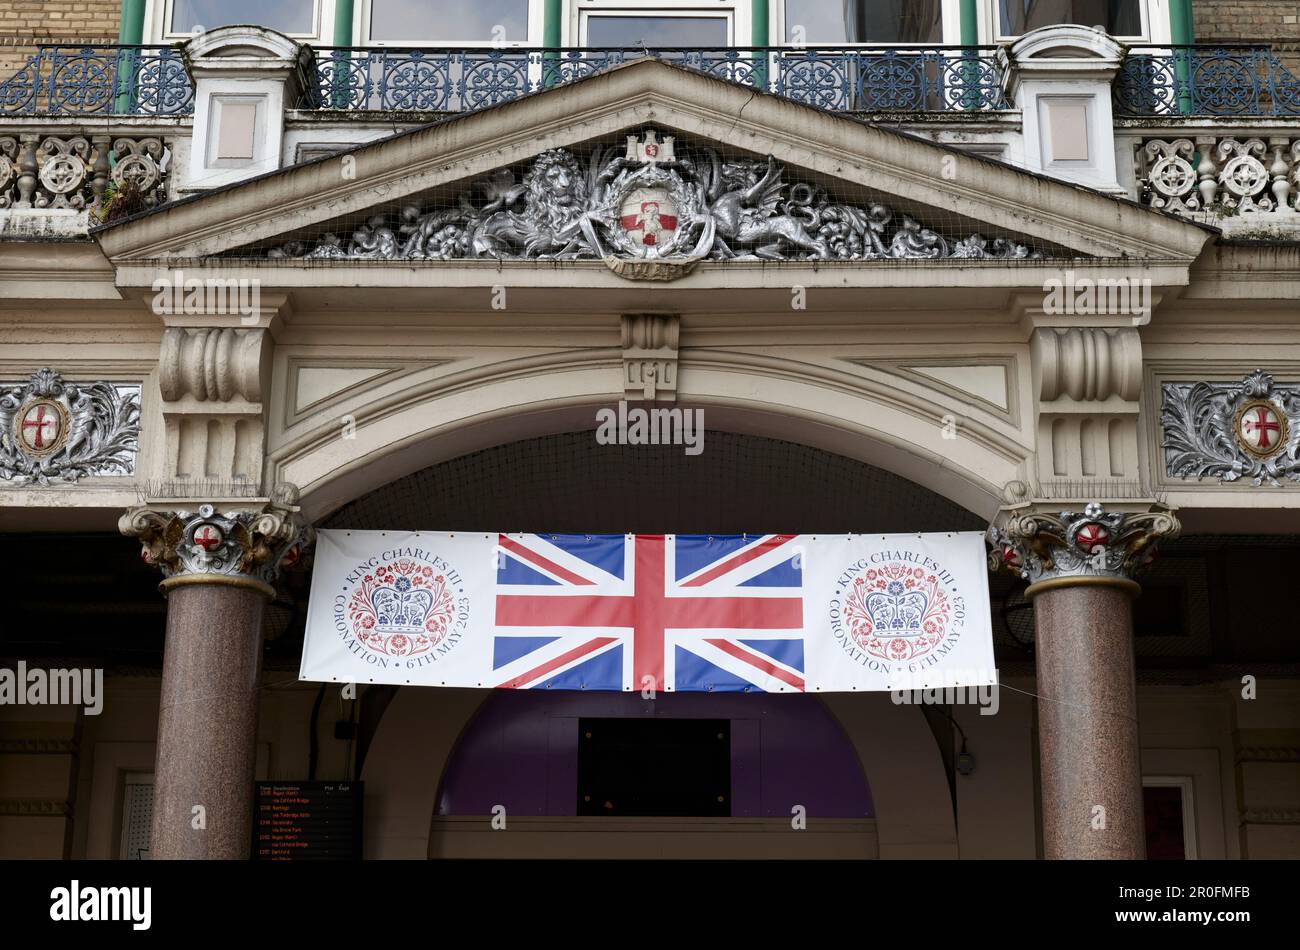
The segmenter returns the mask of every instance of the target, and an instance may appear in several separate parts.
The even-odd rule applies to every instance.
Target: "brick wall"
[[[0,0],[0,82],[22,66],[38,43],[80,44],[85,43],[104,44],[117,42],[121,0]]]
[[[1279,52],[1284,63],[1300,76],[1300,0],[1193,0],[1193,16],[1197,43],[1263,43],[1271,45]]]

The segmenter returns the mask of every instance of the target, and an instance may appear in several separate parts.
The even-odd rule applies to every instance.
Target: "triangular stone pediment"
[[[443,266],[477,258],[500,262],[562,260],[602,262],[625,278],[676,277],[702,262],[750,261],[841,263],[920,260],[1133,259],[1188,265],[1211,235],[1208,230],[1135,204],[717,79],[656,60],[639,60],[576,82],[187,199],[96,232],[97,240],[114,263],[214,258],[275,262],[305,256],[322,262],[385,261]]]

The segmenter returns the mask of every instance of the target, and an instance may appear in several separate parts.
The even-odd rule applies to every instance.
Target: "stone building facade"
[[[365,781],[365,856],[1300,857],[1300,657],[1296,637],[1300,452],[1300,101],[1283,62],[1207,47],[1173,54],[1175,3],[1144,3],[1142,38],[1061,22],[1004,38],[990,2],[941,6],[942,45],[836,42],[815,55],[783,41],[798,3],[718,1],[691,28],[727,32],[720,51],[597,45],[604,6],[521,0],[527,40],[380,46],[372,4],[315,3],[308,36],[220,23],[182,40],[167,34],[173,5],[132,5],[146,52],[115,45],[50,57],[0,90],[0,554],[8,604],[0,667],[103,671],[102,703],[0,702],[0,857],[246,857],[255,780]],[[647,707],[636,695],[322,684],[296,678],[310,596],[312,531],[988,533],[1000,708],[895,704],[889,694],[663,697]],[[727,721],[734,802],[725,815],[584,815],[576,776],[582,720]],[[594,438],[595,412],[621,400],[704,411],[707,448],[696,460],[673,446],[604,446]],[[610,159],[681,190],[662,256],[594,197]],[[784,835],[794,804],[820,819],[806,835]],[[490,810],[504,800],[515,833],[493,832]],[[1245,69],[1268,82],[1206,82]]]

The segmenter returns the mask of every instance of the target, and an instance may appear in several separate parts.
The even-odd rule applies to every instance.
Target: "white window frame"
[[[126,790],[128,786],[146,786],[152,789],[155,784],[155,776],[154,772],[128,771],[123,774],[121,780],[120,795],[118,843],[118,860],[130,860],[129,837],[129,827],[126,809]]]
[[[1143,31],[1141,35],[1129,36],[1118,36],[1114,38],[1128,44],[1149,45],[1166,44],[1171,41],[1170,0],[1139,0]],[[1013,42],[1023,34],[1003,35],[1000,30],[1001,0],[978,0],[983,8],[980,25],[980,42],[988,44]]]
[[[1155,776],[1142,776],[1142,787],[1179,787],[1181,791],[1185,860],[1198,860],[1197,839],[1197,822],[1195,808],[1194,781],[1192,776],[1180,776],[1159,775]]]
[[[960,30],[960,4],[944,1],[941,6],[942,22],[942,36],[941,43],[946,46],[959,46],[961,41]],[[786,0],[774,0],[771,7],[771,20],[769,34],[771,45],[795,48],[786,38],[787,29]],[[825,41],[814,38],[809,38],[806,45],[812,48],[822,47],[837,48],[863,48],[867,49],[886,48],[913,49],[918,48],[918,44],[878,42],[868,42],[856,43]]]
[[[528,37],[518,40],[508,40],[502,45],[495,41],[478,39],[471,40],[427,39],[377,40],[370,37],[372,0],[361,0],[355,6],[354,12],[353,35],[356,39],[355,45],[371,48],[495,48],[499,47],[507,48],[540,47],[543,41],[543,24],[545,0],[528,0]]]
[[[746,47],[752,45],[751,0],[570,0],[568,16],[565,21],[565,46],[586,47],[587,21],[590,16],[650,16],[695,17],[716,19],[725,16],[728,21],[729,39],[725,45],[729,47]]]
[[[145,44],[167,44],[192,38],[196,33],[175,32],[170,29],[174,0],[146,0],[143,35]],[[308,33],[294,33],[284,34],[293,38],[313,42],[320,46],[332,44],[335,9],[335,0],[313,0],[313,31]]]

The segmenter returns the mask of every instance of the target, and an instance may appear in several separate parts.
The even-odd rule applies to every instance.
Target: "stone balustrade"
[[[1296,194],[1300,189],[1300,129],[1289,135],[1251,136],[1248,127],[1233,135],[1172,136],[1144,139],[1137,148],[1134,160],[1140,200],[1154,208],[1223,223],[1229,218],[1258,219],[1265,215],[1274,220],[1295,217]]]
[[[112,196],[130,189],[139,195],[135,200],[150,208],[170,197],[168,177],[170,150],[166,139],[149,135],[117,136],[109,134],[88,135],[15,130],[0,125],[0,210],[70,209],[76,211],[101,209]]]

